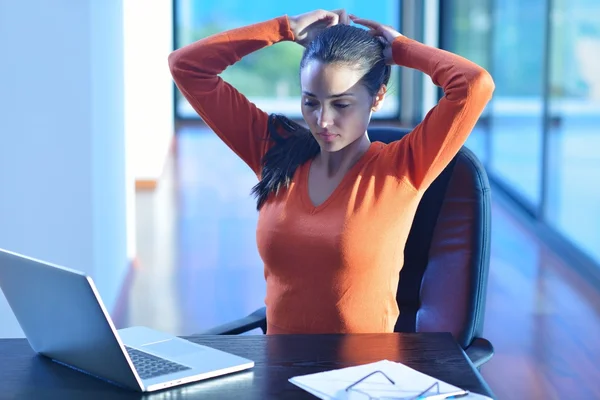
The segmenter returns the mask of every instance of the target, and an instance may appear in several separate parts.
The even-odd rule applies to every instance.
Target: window
[[[356,15],[398,27],[400,19],[399,1],[391,0],[379,1],[375,7],[373,3],[350,0],[325,1],[309,0],[293,3],[274,0],[263,0],[259,3],[240,0],[175,0],[175,47],[178,48],[204,37],[222,31],[277,17],[285,14],[296,15],[318,8],[333,9],[343,8]],[[283,42],[260,50],[247,56],[223,72],[222,77],[266,112],[282,113],[292,118],[301,118],[300,109],[299,63],[303,48],[295,43]],[[398,67],[394,67],[387,98],[381,111],[374,114],[373,118],[396,118],[399,111]],[[177,118],[200,118],[177,90],[175,109]]]
[[[546,2],[538,0],[503,0],[494,2],[493,19],[494,33],[492,43],[493,52],[491,69],[496,83],[496,90],[491,105],[492,112],[490,137],[491,143],[491,152],[489,166],[490,171],[496,174],[526,201],[533,210],[541,203],[541,181],[543,130],[544,78]]]
[[[466,58],[489,70],[491,66],[491,57],[490,46],[492,26],[491,0],[440,0],[441,28],[441,47]],[[487,107],[465,145],[473,151],[482,162],[486,162],[488,158],[488,133],[489,107]]]
[[[600,264],[600,133],[597,128],[600,124],[600,4],[597,0],[553,0],[551,14],[550,57],[548,155],[547,199],[546,216],[547,221],[579,246]]]
[[[442,29],[441,34],[442,47],[471,59],[489,70],[494,78],[496,85],[495,95],[467,143],[484,162],[491,177],[535,216],[600,265],[600,135],[596,127],[600,125],[600,24],[600,2],[594,0],[440,0]]]

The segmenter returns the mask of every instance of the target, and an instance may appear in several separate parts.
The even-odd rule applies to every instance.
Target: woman
[[[284,16],[210,36],[173,52],[169,58],[172,75],[182,93],[207,124],[257,175],[259,182],[254,188],[259,210],[257,241],[259,252],[264,262],[268,334],[392,332],[399,313],[396,296],[399,274],[403,264],[403,249],[419,202],[424,192],[464,144],[494,90],[492,79],[484,69],[461,57],[407,38],[388,26],[348,15],[342,10],[332,12],[319,10],[293,17]],[[294,41],[306,47],[300,65],[303,116],[309,130],[281,116],[267,115],[217,75],[249,53],[282,41]],[[445,95],[418,126],[403,139],[388,145],[368,140],[367,128],[372,114],[382,107],[392,64],[418,69],[431,77],[434,83],[444,89]],[[365,26],[368,30],[352,26],[351,22]]]

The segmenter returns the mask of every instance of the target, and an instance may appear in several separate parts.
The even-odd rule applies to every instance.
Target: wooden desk
[[[0,339],[0,398],[17,399],[183,399],[191,398],[212,399],[316,399],[311,395],[287,381],[290,377],[367,363],[387,359],[400,362],[439,379],[476,393],[492,396],[491,391],[450,334],[425,333],[420,334],[307,335],[275,336],[208,336],[186,337],[186,339],[246,357],[255,361],[255,367],[251,370],[154,393],[145,394],[127,391],[100,380],[70,369],[35,354],[25,339]]]

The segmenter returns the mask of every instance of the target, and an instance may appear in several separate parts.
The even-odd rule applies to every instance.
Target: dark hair
[[[329,64],[339,64],[357,69],[365,72],[360,82],[366,87],[370,95],[375,96],[383,84],[387,84],[389,80],[391,67],[386,64],[383,53],[384,45],[380,40],[372,36],[364,29],[353,26],[339,24],[326,29],[317,36],[305,49],[300,64],[300,69],[304,68],[310,61],[317,61]],[[259,211],[271,194],[277,195],[283,188],[288,188],[298,166],[315,157],[319,152],[319,145],[308,129],[282,115],[273,114],[269,116],[268,132],[269,136],[266,140],[274,140],[274,144],[264,156],[262,162],[262,176],[260,182],[252,188],[252,193],[257,199],[257,207]]]

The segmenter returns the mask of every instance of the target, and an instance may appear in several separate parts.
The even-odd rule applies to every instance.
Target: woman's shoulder
[[[362,170],[363,179],[365,174],[372,178],[381,182],[387,181],[391,177],[393,182],[405,181],[409,178],[410,172],[407,168],[409,164],[407,160],[404,160],[398,156],[398,147],[402,145],[403,138],[389,143],[380,141],[373,141],[370,147],[366,158],[363,163]]]

